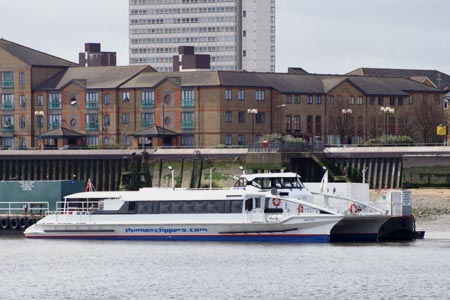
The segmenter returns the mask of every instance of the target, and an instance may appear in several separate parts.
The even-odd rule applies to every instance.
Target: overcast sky
[[[301,67],[312,73],[326,73],[335,74],[344,73],[360,67],[404,68],[419,69],[435,69],[450,74],[450,1],[446,0],[277,0],[277,54],[277,71],[286,73],[288,66]],[[78,63],[78,52],[83,51],[85,42],[101,42],[103,51],[117,51],[119,65],[128,65],[128,0],[22,0],[18,1],[0,0],[1,7],[0,26],[0,37]]]

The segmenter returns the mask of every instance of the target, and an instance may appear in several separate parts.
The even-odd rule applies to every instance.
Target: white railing
[[[64,214],[69,213],[85,214],[90,213],[97,210],[102,207],[103,201],[98,201],[94,200],[90,201],[89,200],[85,200],[83,201],[60,201],[56,202],[56,211],[50,213],[57,214]]]
[[[42,215],[46,214],[49,210],[49,202],[0,202],[0,214],[9,214],[7,215],[16,214],[23,214]]]

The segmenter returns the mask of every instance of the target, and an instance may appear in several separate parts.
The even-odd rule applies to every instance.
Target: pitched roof
[[[39,138],[82,138],[84,135],[80,133],[64,127],[60,127],[55,129],[54,129],[44,133],[39,136]]]
[[[142,73],[137,76],[123,85],[122,88],[154,88],[163,82],[163,81],[168,80],[179,86],[185,86],[183,87],[194,86],[216,86],[220,85],[218,77],[217,71],[199,71],[197,72],[185,72],[151,73]]]
[[[355,76],[348,76],[349,80],[366,94],[369,95],[389,95],[408,96],[408,91],[427,92],[439,92],[440,90],[423,84],[413,80],[405,78],[377,77]]]
[[[103,66],[99,67],[72,67],[65,71],[61,72],[38,87],[37,89],[61,89],[73,82],[83,85],[86,89],[98,89],[117,88],[121,85],[142,72],[153,70],[148,66]]]
[[[155,125],[148,127],[134,133],[130,135],[136,137],[143,136],[148,137],[167,136],[178,136],[179,134],[166,128],[163,128],[159,126]]]
[[[76,63],[53,56],[46,53],[41,52],[12,42],[4,39],[0,37],[0,48],[9,53],[18,59],[31,66],[61,66],[65,67],[78,66]]]
[[[379,68],[364,68],[364,67],[352,71],[346,74],[347,75],[373,76],[394,77],[412,78],[420,76],[424,77],[428,77],[436,86],[442,88],[440,89],[450,88],[450,76],[446,74],[436,70],[409,69],[401,69]]]

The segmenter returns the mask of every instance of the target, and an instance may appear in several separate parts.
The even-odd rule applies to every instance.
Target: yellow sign
[[[443,125],[439,125],[438,127],[437,125],[437,135],[439,136],[443,136],[447,135],[447,126]]]

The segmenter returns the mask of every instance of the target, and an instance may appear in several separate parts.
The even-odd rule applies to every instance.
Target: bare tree
[[[351,141],[351,137],[354,130],[354,119],[352,115],[352,110],[347,107],[342,99],[343,98],[338,98],[335,102],[329,105],[329,132],[340,137],[341,143],[345,143]]]
[[[380,111],[377,109],[373,109],[368,111],[367,118],[367,122],[366,124],[368,136],[369,139],[378,138],[378,137],[383,135],[385,123],[384,122],[384,114]],[[378,106],[375,107],[378,108]]]
[[[414,121],[417,132],[418,138],[424,143],[428,143],[434,141],[436,137],[436,127],[440,124],[444,123],[445,119],[444,112],[442,106],[428,98],[424,98],[423,100],[418,102],[414,108],[413,113]]]
[[[417,140],[417,134],[415,126],[415,123],[412,116],[410,112],[405,111],[397,113],[397,117],[396,120],[398,125],[398,129],[397,133],[403,136],[407,136],[414,140]]]

